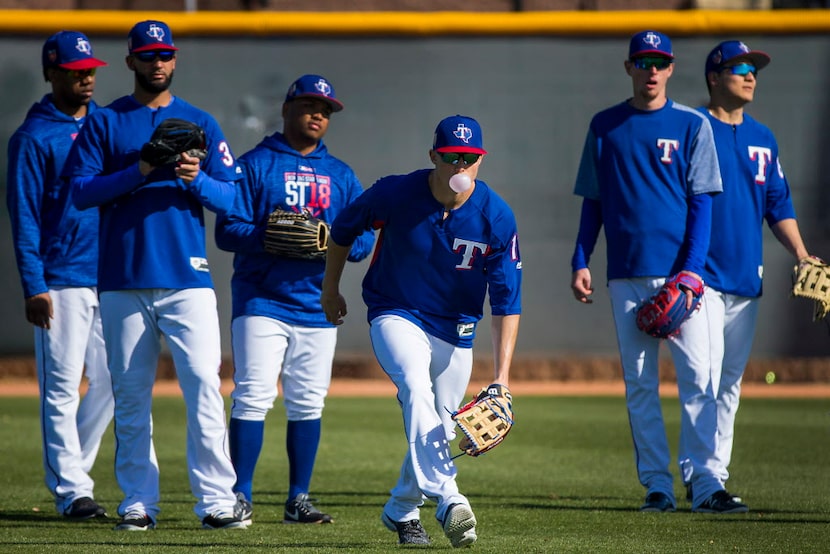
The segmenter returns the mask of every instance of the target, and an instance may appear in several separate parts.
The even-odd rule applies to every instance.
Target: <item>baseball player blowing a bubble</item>
[[[420,521],[419,508],[427,498],[437,503],[436,517],[454,547],[468,546],[476,541],[476,519],[467,498],[459,492],[449,443],[455,436],[454,423],[449,414],[461,404],[471,376],[476,325],[482,317],[485,296],[489,294],[494,355],[494,384],[507,385],[520,319],[521,265],[516,222],[512,210],[487,184],[476,178],[484,155],[481,128],[475,119],[458,115],[443,119],[437,126],[429,159],[435,167],[382,178],[340,213],[333,223],[320,301],[329,322],[340,325],[347,313],[347,305],[338,287],[352,243],[368,229],[379,229],[376,250],[363,282],[363,298],[367,306],[372,345],[378,363],[396,386],[408,445],[398,481],[382,511],[382,522],[391,531],[397,531],[400,544],[427,544],[431,541]]]

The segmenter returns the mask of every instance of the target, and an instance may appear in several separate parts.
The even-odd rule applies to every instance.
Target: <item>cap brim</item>
[[[769,55],[761,51],[750,51],[734,57],[726,61],[732,61],[738,59],[747,59],[755,66],[757,70],[761,70],[769,64],[771,60]]]
[[[331,107],[334,112],[338,112],[344,109],[344,105],[336,99],[319,94],[308,93],[304,93],[293,97],[291,100],[305,97],[318,99],[327,102]]]
[[[638,57],[650,55],[656,55],[667,58],[674,61],[674,56],[663,51],[659,50],[641,50],[630,55],[629,58],[633,59]]]
[[[80,70],[91,69],[108,65],[107,63],[102,61],[95,58],[86,58],[88,59],[79,60],[63,64],[58,64],[58,67],[69,70]]]
[[[770,56],[764,52],[760,51],[751,51],[747,52],[743,52],[737,55],[722,61],[720,64],[711,66],[707,69],[707,73],[712,72],[721,72],[727,64],[730,63],[741,60],[746,60],[754,66],[759,71],[768,65],[771,60]]]
[[[483,149],[474,147],[448,146],[444,147],[438,148],[433,149],[439,153],[466,153],[483,154],[481,155],[487,154],[487,151]]]
[[[171,45],[155,44],[150,44],[131,50],[130,53],[142,52],[147,51],[176,51],[180,50],[176,47]]]

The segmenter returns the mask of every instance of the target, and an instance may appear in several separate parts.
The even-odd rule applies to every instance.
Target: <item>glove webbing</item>
[[[492,396],[488,396],[480,400],[475,399],[454,414],[454,418],[469,441],[477,449],[481,447],[480,439],[490,443],[486,451],[468,453],[464,451],[451,459],[454,459],[466,454],[476,456],[484,453],[495,446],[504,439],[503,433],[509,431],[514,422],[512,418],[508,417],[509,410],[502,404],[498,398]],[[475,430],[477,434],[473,434],[471,428]]]
[[[830,311],[830,266],[814,259],[809,258],[794,268],[796,276],[793,289],[793,295],[809,299],[814,301],[814,308],[813,321],[818,321],[826,317]]]

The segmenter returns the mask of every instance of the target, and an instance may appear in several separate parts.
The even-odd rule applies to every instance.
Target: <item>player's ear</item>
[[[438,164],[438,155],[433,149],[429,149],[428,154],[429,158],[432,163],[437,166]]]
[[[134,59],[132,55],[127,55],[125,58],[125,62],[127,66],[131,71],[135,71],[135,64]]]

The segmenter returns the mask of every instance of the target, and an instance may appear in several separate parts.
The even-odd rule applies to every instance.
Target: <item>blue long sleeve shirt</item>
[[[47,94],[30,108],[23,123],[11,137],[8,144],[7,205],[10,217],[16,258],[25,298],[43,293],[56,286],[95,286],[97,282],[99,213],[97,209],[77,209],[73,204],[70,186],[60,175],[69,151],[86,118],[76,119],[58,110],[53,103],[51,94]],[[90,101],[87,114],[95,113],[97,105]]]

